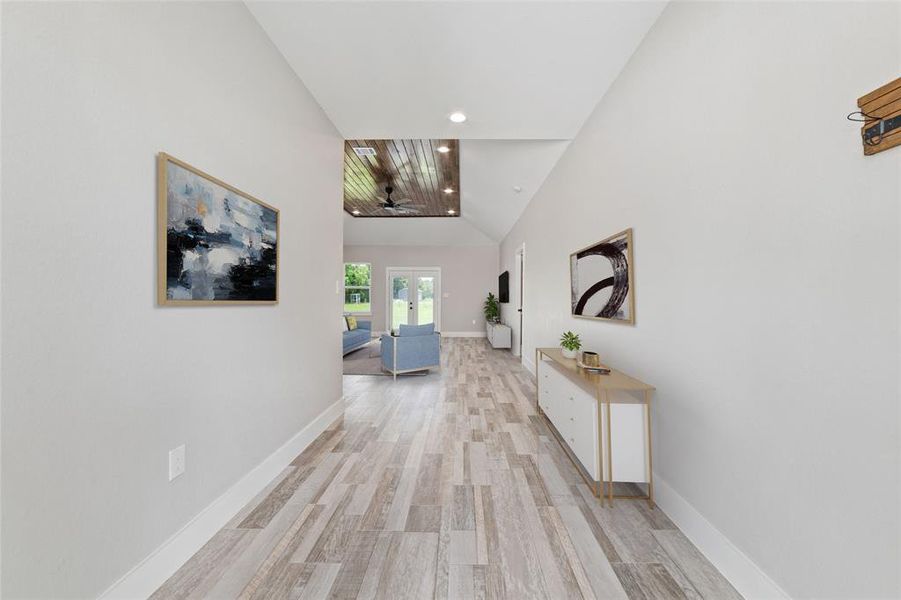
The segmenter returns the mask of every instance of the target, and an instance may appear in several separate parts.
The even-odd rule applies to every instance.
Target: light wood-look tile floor
[[[320,436],[284,472],[160,588],[152,598],[369,598],[505,598],[516,600],[536,598],[729,599],[741,597],[662,512],[638,500],[617,500],[612,508],[598,504],[535,410],[532,378],[507,351],[491,349],[484,339],[444,339],[441,373],[407,377],[345,376],[346,415]]]

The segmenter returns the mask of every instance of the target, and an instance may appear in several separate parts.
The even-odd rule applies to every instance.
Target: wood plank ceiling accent
[[[355,217],[459,217],[460,210],[459,142],[452,139],[398,140],[345,140],[344,173],[344,210]],[[409,209],[404,211],[390,210],[383,207],[387,186],[393,187],[392,200],[399,204],[404,200]],[[368,156],[359,156],[354,148],[372,148],[375,154]],[[438,147],[448,147],[448,152],[439,152]]]

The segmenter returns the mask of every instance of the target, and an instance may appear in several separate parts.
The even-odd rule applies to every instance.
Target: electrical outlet
[[[472,320],[472,325],[476,325],[476,320]]]
[[[171,481],[185,472],[186,464],[186,446],[183,444],[178,447],[169,451],[169,481]]]

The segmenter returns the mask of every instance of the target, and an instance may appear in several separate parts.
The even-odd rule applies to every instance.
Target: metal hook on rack
[[[872,126],[864,128],[861,133],[863,143],[870,146],[878,146],[881,142],[884,134],[898,126],[894,121],[897,119],[891,119],[888,127],[885,118],[870,115],[862,111],[855,111],[848,114],[846,118],[850,121],[855,122],[861,122]]]

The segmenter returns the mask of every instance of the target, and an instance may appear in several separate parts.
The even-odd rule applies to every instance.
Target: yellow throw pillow
[[[356,330],[357,328],[357,322],[356,317],[348,316],[347,315],[346,320],[348,326],[348,330]]]

